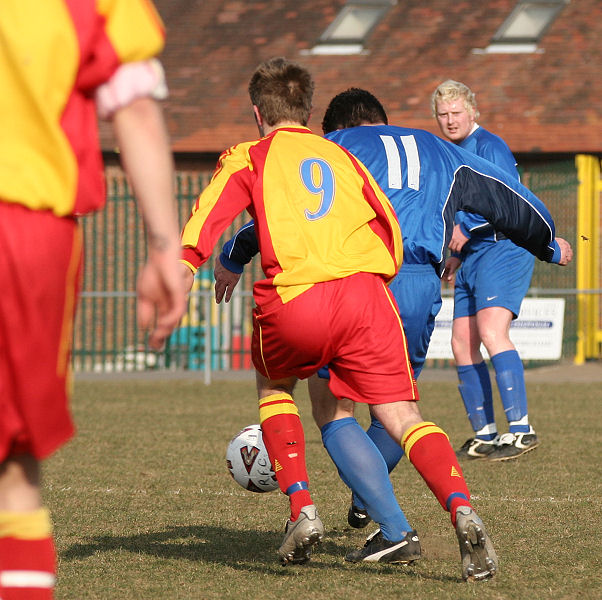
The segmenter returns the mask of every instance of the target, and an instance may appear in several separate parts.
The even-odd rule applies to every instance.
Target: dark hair
[[[272,126],[280,122],[289,121],[306,125],[311,113],[314,83],[308,71],[304,68],[281,57],[276,57],[268,60],[259,65],[252,76],[249,85],[249,94],[253,105],[257,106],[261,115],[268,125]]]
[[[322,129],[324,134],[340,129],[359,126],[363,123],[381,123],[388,124],[387,115],[382,105],[377,98],[368,91],[358,88],[351,88],[333,97],[326,110],[322,123]]]

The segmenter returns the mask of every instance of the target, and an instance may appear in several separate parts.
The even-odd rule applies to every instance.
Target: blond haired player
[[[539,441],[529,420],[523,364],[509,334],[512,321],[518,317],[522,301],[528,290],[534,266],[534,257],[524,249],[517,246],[480,216],[459,211],[449,247],[455,253],[447,260],[444,279],[451,281],[455,273],[453,326],[451,343],[459,380],[459,389],[474,435],[466,441],[456,454],[461,458],[497,461],[514,459],[537,448]],[[519,176],[515,158],[504,140],[477,124],[479,116],[475,95],[470,88],[461,82],[447,80],[439,85],[431,96],[431,107],[442,134],[447,140],[499,166],[518,180]],[[488,368],[480,351],[481,342],[485,345],[491,361],[509,429],[509,433],[498,434],[494,411],[492,389]]]

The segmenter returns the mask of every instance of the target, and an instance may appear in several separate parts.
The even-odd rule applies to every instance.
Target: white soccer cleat
[[[456,512],[456,532],[459,543],[462,561],[462,576],[465,581],[479,581],[493,577],[499,570],[499,562],[491,541],[480,518],[476,514],[470,506],[460,506]]]
[[[304,564],[309,560],[312,546],[320,542],[324,535],[324,527],[317,513],[316,507],[313,504],[303,507],[299,516],[296,521],[287,521],[284,540],[278,550],[278,554],[283,565],[291,564]]]

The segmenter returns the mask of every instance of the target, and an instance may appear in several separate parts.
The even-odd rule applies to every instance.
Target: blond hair
[[[476,97],[469,87],[462,83],[452,80],[446,80],[438,86],[431,96],[431,107],[433,116],[437,116],[437,102],[448,102],[460,99],[462,100],[467,111],[472,114],[476,120],[479,116],[479,112],[477,108]]]

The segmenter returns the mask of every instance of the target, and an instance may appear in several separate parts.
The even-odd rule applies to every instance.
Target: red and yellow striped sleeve
[[[251,204],[253,180],[253,171],[248,152],[253,143],[246,143],[230,148],[221,155],[216,169],[209,184],[199,196],[192,209],[190,217],[184,227],[182,234],[182,259],[194,271],[209,258],[220,236],[237,215]]]
[[[104,28],[112,46],[121,63],[144,60],[157,55],[162,51],[164,45],[165,33],[164,25],[153,4],[147,0],[97,0],[98,13],[105,19]]]
[[[85,213],[100,207],[104,201],[103,168],[98,141],[96,111],[92,91],[109,79],[121,63],[151,58],[161,51],[164,41],[163,25],[152,4],[145,0],[3,0],[0,24],[0,131],[0,201],[21,203],[34,210],[50,210],[59,216]]]

